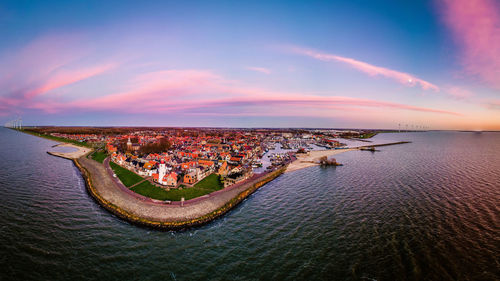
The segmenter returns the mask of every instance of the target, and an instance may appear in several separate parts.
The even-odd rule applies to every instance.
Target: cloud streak
[[[439,87],[429,82],[410,74],[374,65],[351,58],[325,53],[318,52],[313,50],[293,47],[292,52],[310,57],[319,60],[329,62],[333,61],[336,62],[340,62],[371,76],[382,76],[397,81],[397,82],[410,87],[418,86],[425,90],[429,90],[440,91]]]
[[[257,72],[269,75],[270,73],[271,75],[271,70],[267,68],[261,67],[246,67],[246,69]]]
[[[491,100],[487,102],[486,101],[485,106],[486,108],[496,110],[500,110],[500,100]]]
[[[500,90],[500,3],[492,0],[440,0],[440,7],[444,22],[448,26],[460,48],[461,54],[459,58],[465,70],[468,74],[477,75],[481,80]]]
[[[37,38],[15,52],[1,58],[6,63],[0,65],[0,102],[4,105],[1,109],[7,114],[17,111],[21,108],[48,108],[57,103],[43,96],[62,88],[108,72],[115,68],[119,64],[114,62],[96,63],[83,62],[90,52],[91,48],[82,45],[80,36],[56,35],[51,34]]]
[[[74,70],[61,70],[54,74],[50,76],[44,81],[41,82],[41,85],[32,90],[25,93],[25,98],[32,98],[37,96],[62,87],[84,80],[104,73],[110,70],[117,65],[110,63],[106,64],[85,68]]]
[[[457,100],[463,100],[471,98],[474,94],[470,91],[466,89],[461,88],[456,86],[451,86],[453,87],[449,87],[446,89],[446,93],[451,97]]]
[[[228,108],[235,107],[237,108],[250,106],[255,107],[266,107],[275,106],[285,111],[294,108],[301,110],[308,108],[313,110],[316,109],[329,109],[348,110],[364,108],[384,108],[422,112],[460,116],[461,114],[451,111],[420,107],[390,102],[338,96],[325,97],[300,95],[288,95],[292,97],[285,97],[283,96],[275,98],[271,97],[267,98],[234,98],[209,102],[200,106],[201,108],[214,107]]]
[[[269,112],[273,112],[273,116],[281,114],[287,116],[291,113],[313,115],[320,110],[327,112],[332,110],[341,111],[360,110],[364,108],[377,108],[401,110],[458,116],[460,114],[451,111],[407,105],[398,103],[339,96],[319,96],[288,92],[280,92],[245,86],[236,81],[227,80],[220,76],[205,70],[166,70],[142,74],[133,79],[130,86],[131,90],[92,99],[80,100],[69,102],[51,102],[30,105],[34,108],[48,112],[75,110],[84,111],[105,111],[138,113],[145,112],[159,114],[170,114],[174,113],[191,114],[225,115],[230,114],[237,115],[254,114],[259,111],[262,116],[267,116]],[[216,93],[216,96],[207,96],[207,93]]]

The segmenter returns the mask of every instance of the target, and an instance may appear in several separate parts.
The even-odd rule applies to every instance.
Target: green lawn
[[[110,165],[112,169],[117,176],[126,187],[129,187],[143,180],[143,178],[135,173],[124,168],[110,161]]]
[[[194,185],[195,188],[199,188],[213,190],[213,191],[222,189],[223,187],[223,185],[221,181],[219,176],[215,174],[212,174],[208,176]]]
[[[75,140],[64,138],[54,136],[47,134],[41,134],[37,132],[31,131],[27,129],[21,131],[37,136],[52,140],[60,142],[70,143],[80,146],[92,148],[92,145],[89,144],[85,142],[80,142]]]
[[[360,139],[367,139],[372,137],[378,134],[378,132],[373,132],[371,133],[366,133],[362,135],[359,136]]]
[[[96,161],[102,163],[103,163],[104,160],[107,156],[106,152],[102,151],[95,151],[92,155],[91,153],[91,158]]]
[[[213,190],[204,189],[195,187],[179,189],[172,189],[168,191],[160,187],[155,186],[148,182],[144,182],[130,189],[137,193],[147,197],[159,200],[163,200],[180,201],[183,196],[187,200],[205,195],[209,193],[213,192]]]

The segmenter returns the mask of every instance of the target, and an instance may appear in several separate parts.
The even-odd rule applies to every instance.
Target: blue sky
[[[394,128],[399,123],[423,125],[436,129],[500,129],[500,86],[495,78],[500,72],[500,58],[494,54],[500,52],[500,10],[497,2],[486,0],[441,0],[437,1],[247,1],[150,1],[146,3],[134,1],[9,1],[0,3],[0,35],[4,43],[0,45],[0,120],[7,121],[21,115],[28,125],[134,125],[181,126],[310,127]]]

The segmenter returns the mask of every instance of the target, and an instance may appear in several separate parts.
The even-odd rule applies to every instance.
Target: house
[[[171,173],[165,175],[163,179],[163,180],[164,185],[171,187],[176,187],[177,185],[177,179],[178,175],[174,172],[171,172]]]
[[[336,147],[336,146],[340,146],[340,142],[336,140],[330,139],[326,139],[325,141],[328,145]]]
[[[229,163],[234,164],[232,165],[236,165],[239,164],[242,160],[242,158],[237,156],[233,156],[235,157],[231,157],[229,161]]]
[[[232,158],[231,157],[230,153],[226,152],[222,152],[224,153],[220,153],[220,156],[222,160],[228,161]]]
[[[162,181],[159,181],[159,178],[160,174],[158,173],[153,173],[152,176],[153,181],[165,186],[172,187],[176,187],[178,182],[177,180],[178,176],[177,173],[173,172],[171,172],[166,174],[165,174],[162,179]]]
[[[114,146],[110,144],[107,144],[106,147],[106,149],[110,154],[113,153],[117,152],[117,147]]]
[[[206,168],[213,168],[214,166],[214,162],[209,160],[198,160],[198,164]]]
[[[203,179],[207,176],[211,174],[212,170],[213,169],[206,168],[202,166],[198,166],[200,167],[196,168],[196,177],[198,181],[202,180]]]
[[[224,187],[227,187],[236,183],[238,183],[248,178],[253,174],[249,173],[246,173],[242,171],[239,172],[233,173],[232,173],[227,176],[224,180]]]
[[[148,176],[152,176],[154,168],[155,168],[156,164],[156,162],[151,160],[151,161],[144,163],[143,167],[144,173],[144,174]]]
[[[127,160],[126,156],[122,155],[118,155],[116,158],[116,162],[121,165],[125,163],[124,162]]]
[[[219,168],[217,174],[218,174],[222,176],[226,176],[227,175],[229,170],[229,165],[228,167],[227,161],[224,161]]]
[[[189,173],[184,175],[183,182],[189,184],[194,184],[196,181],[196,174],[194,173]]]
[[[193,168],[197,166],[197,162],[193,161],[189,162],[181,163],[180,166],[182,170],[187,170]]]

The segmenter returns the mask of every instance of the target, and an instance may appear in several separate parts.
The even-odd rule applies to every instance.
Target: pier
[[[362,146],[354,147],[354,149],[358,149],[362,150],[363,149],[368,149],[378,147],[394,145],[403,144],[412,143],[409,141],[402,141],[398,142],[394,142],[390,143],[378,144]]]

